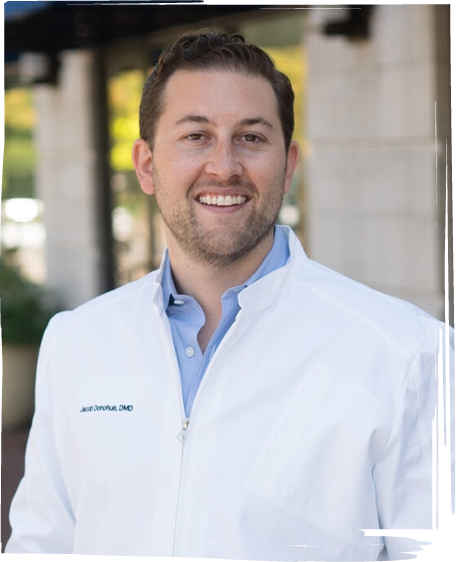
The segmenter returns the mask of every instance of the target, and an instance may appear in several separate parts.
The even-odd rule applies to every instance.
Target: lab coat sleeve
[[[445,341],[445,326],[436,323],[412,360],[404,385],[400,402],[389,441],[374,469],[380,528],[387,529],[432,529],[432,422],[435,416],[437,397],[437,378],[439,355],[445,356],[445,347],[440,348],[440,330],[443,330],[443,345]],[[384,537],[385,547],[378,560],[392,560],[400,558],[400,553],[416,550],[416,542],[410,539],[397,537]],[[450,363],[448,368],[454,385],[454,333],[450,328]]]
[[[53,410],[55,389],[52,383],[52,374],[51,347],[53,327],[64,313],[52,319],[43,338],[38,360],[35,395],[35,412],[26,449],[25,462],[25,473],[12,502],[10,513],[10,521],[12,529],[12,535],[5,548],[5,553],[71,553],[73,547],[74,519],[60,465],[54,438],[54,429]]]

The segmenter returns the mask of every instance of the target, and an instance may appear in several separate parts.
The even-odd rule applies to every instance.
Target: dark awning
[[[5,22],[7,21],[18,20],[28,16],[36,11],[40,11],[50,6],[49,5],[53,3],[49,1],[18,1],[8,0],[4,5],[4,16]]]
[[[125,2],[121,3],[81,2],[21,2],[9,1],[5,3],[5,56],[27,51],[32,52],[53,53],[63,50],[89,48],[127,37],[149,35],[155,31],[178,25],[193,24],[198,22],[249,11],[258,10],[259,6],[234,5],[228,6],[209,5],[200,0],[177,4],[160,5],[156,2],[144,3]]]

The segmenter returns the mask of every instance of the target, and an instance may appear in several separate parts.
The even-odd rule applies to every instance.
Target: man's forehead
[[[230,106],[240,107],[249,104],[264,108],[268,106],[279,119],[276,96],[271,85],[263,76],[249,74],[240,70],[220,69],[214,69],[177,70],[169,79],[164,91],[162,102],[165,113],[170,101],[173,105],[173,112],[178,112],[177,123],[187,119],[188,115],[199,116],[200,120],[210,118],[206,110],[218,106],[219,96],[223,97],[225,105],[219,105],[218,109],[226,109]],[[254,116],[250,115],[244,118],[261,119],[261,111],[257,111]],[[272,115],[268,119],[265,115],[263,124],[270,125]],[[198,110],[188,110],[189,105],[194,105]],[[240,97],[239,87],[242,93]]]
[[[169,78],[165,88],[165,92],[175,91],[184,81],[186,85],[193,85],[198,86],[202,81],[206,84],[221,82],[228,88],[230,84],[241,81],[245,83],[254,84],[261,88],[270,89],[271,93],[274,93],[272,86],[268,80],[260,74],[250,73],[241,69],[229,69],[217,68],[180,69],[175,71]]]

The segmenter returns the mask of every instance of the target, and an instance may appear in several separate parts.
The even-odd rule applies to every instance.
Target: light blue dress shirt
[[[218,326],[210,340],[204,354],[202,353],[197,340],[197,336],[205,321],[205,316],[201,307],[193,297],[178,294],[173,279],[168,254],[166,253],[162,280],[163,300],[169,320],[180,371],[184,404],[186,416],[189,417],[196,394],[209,362],[226,333],[235,320],[240,308],[238,296],[241,291],[261,278],[286,264],[289,257],[288,239],[286,229],[275,226],[275,230],[273,246],[257,270],[244,284],[228,289],[222,296],[222,315]]]

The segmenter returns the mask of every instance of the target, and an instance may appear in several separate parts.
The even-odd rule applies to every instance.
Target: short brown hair
[[[152,147],[157,122],[163,110],[163,92],[168,81],[172,74],[179,70],[204,70],[219,69],[231,71],[240,71],[248,74],[265,78],[271,85],[275,94],[287,151],[290,144],[294,127],[294,113],[293,109],[294,95],[290,81],[286,75],[276,69],[274,63],[267,53],[255,45],[245,41],[244,37],[238,34],[228,34],[216,32],[212,30],[203,30],[195,33],[187,33],[182,36],[169,48],[162,53],[155,68],[147,78],[144,85],[139,114],[140,137]]]

